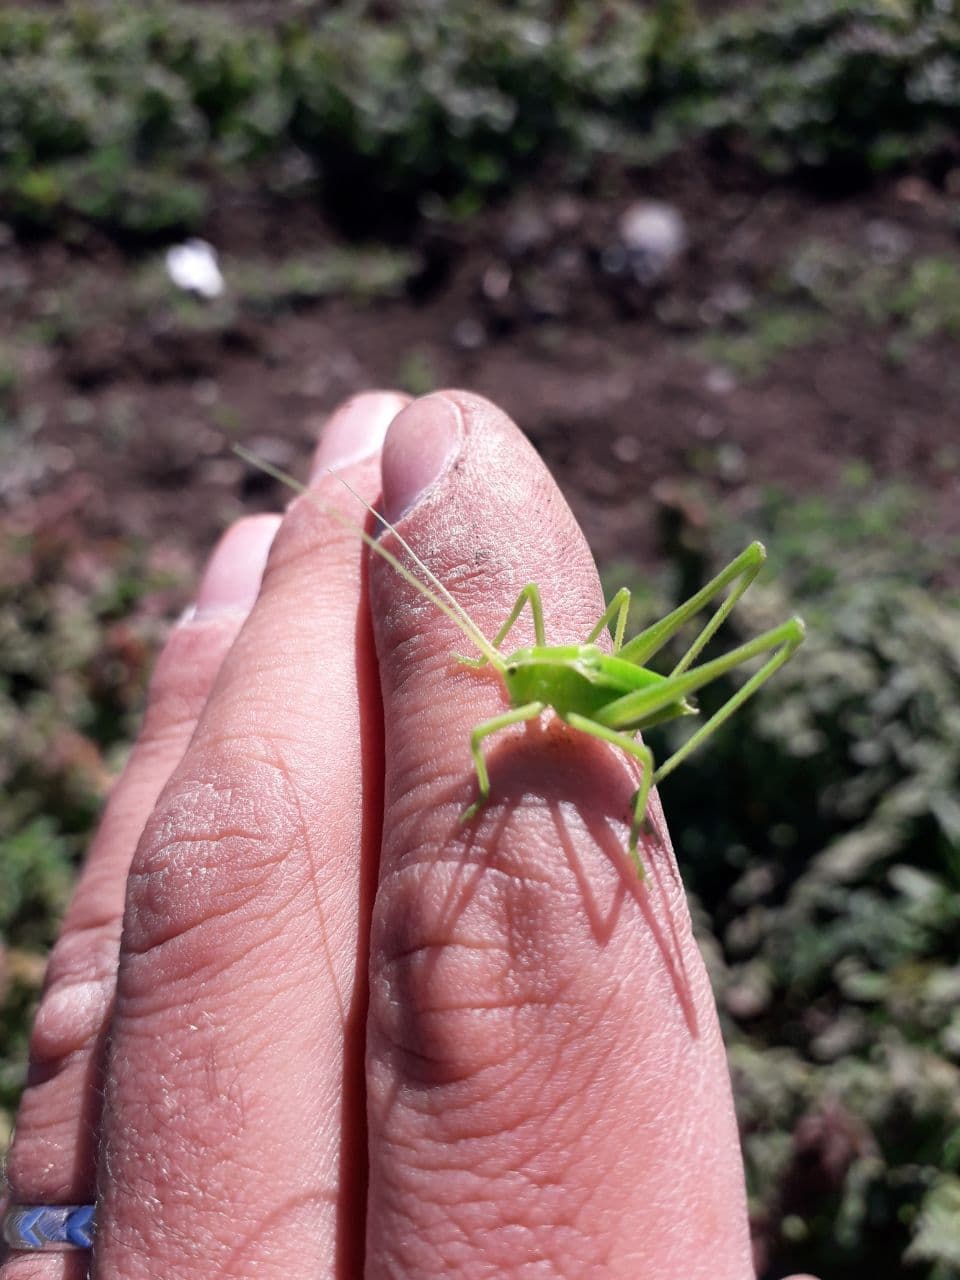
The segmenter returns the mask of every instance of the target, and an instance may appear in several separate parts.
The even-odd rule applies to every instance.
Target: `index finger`
[[[373,924],[367,1057],[370,1145],[367,1278],[512,1275],[668,1276],[736,1280],[752,1276],[743,1177],[726,1064],[714,1005],[656,799],[651,804],[658,836],[643,850],[649,878],[641,885],[626,852],[636,769],[616,748],[576,733],[549,716],[490,739],[491,802],[475,821],[461,825],[460,814],[477,797],[469,749],[471,730],[509,707],[494,672],[465,670],[449,660],[466,642],[447,618],[380,559],[371,565],[372,610],[383,686],[387,773],[383,855]],[[495,635],[524,584],[536,581],[543,599],[548,645],[581,643],[604,609],[596,569],[571,513],[531,447],[505,415],[476,397],[447,392],[409,406],[389,429],[383,461],[385,507],[403,535],[489,638]],[[532,643],[532,628],[521,618],[504,649]]]

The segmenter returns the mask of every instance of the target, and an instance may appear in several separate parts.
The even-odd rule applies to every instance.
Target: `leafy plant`
[[[741,311],[717,324],[694,344],[701,357],[724,365],[745,381],[764,376],[783,354],[857,332],[876,330],[886,333],[888,357],[904,361],[921,343],[960,337],[960,263],[947,256],[893,254],[889,260],[860,247],[815,240],[800,244],[766,282],[756,298],[751,295]]]
[[[74,878],[77,861],[89,837],[110,780],[134,732],[153,653],[177,598],[186,567],[162,552],[84,537],[82,529],[83,491],[78,487],[5,518],[0,527],[0,828],[0,1026],[4,1031],[0,1065],[0,1131],[4,1128],[21,1085],[27,1021],[43,967],[42,953],[52,942]]]
[[[867,476],[848,478],[859,499],[789,501],[773,496],[750,520],[751,531],[765,530],[776,559],[766,586],[748,593],[733,616],[745,637],[797,607],[808,618],[808,639],[796,659],[662,789],[720,1005],[735,1078],[755,1223],[771,1274],[807,1269],[837,1277],[897,1277],[908,1260],[929,1280],[951,1275],[960,1225],[953,1180],[960,1160],[960,974],[956,966],[960,913],[960,609],[918,585],[937,576],[937,548],[918,549],[907,532],[914,496],[903,487],[873,498]],[[729,529],[715,558],[719,564],[744,533]]]
[[[199,225],[213,182],[286,188],[293,170],[301,186],[317,182],[329,207],[358,223],[374,224],[388,196],[392,222],[439,205],[464,215],[553,156],[575,177],[610,155],[639,164],[669,154],[692,138],[711,137],[777,172],[830,169],[851,180],[949,150],[960,100],[960,22],[954,5],[917,0],[781,0],[704,23],[687,0],[662,0],[654,6],[537,0],[484,6],[419,0],[396,8],[387,22],[372,4],[326,7],[254,26],[237,24],[229,9],[168,5],[6,9],[0,13],[0,198],[9,216],[48,227],[79,216],[137,236],[169,236]]]

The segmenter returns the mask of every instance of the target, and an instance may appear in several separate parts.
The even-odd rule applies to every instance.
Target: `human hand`
[[[495,674],[467,671],[449,660],[463,639],[444,617],[323,509],[334,507],[361,523],[330,466],[372,503],[383,488],[384,512],[488,635],[494,635],[524,582],[540,583],[551,642],[582,641],[604,606],[584,537],[534,451],[499,411],[475,397],[447,392],[411,404],[382,436],[403,401],[389,394],[359,396],[332,418],[314,461],[315,502],[301,498],[283,516],[245,519],[226,534],[207,569],[194,615],[175,629],[157,667],[142,735],[109,805],[53,955],[33,1039],[31,1073],[7,1170],[16,1203],[98,1203],[92,1276],[194,1280],[224,1277],[425,1280],[429,1277],[542,1276],[746,1280],[752,1272],[740,1154],[717,1016],[656,797],[642,885],[625,853],[636,774],[618,751],[550,722],[517,727],[493,742],[490,804],[467,826],[458,817],[475,795],[469,731],[504,705]],[[75,1280],[86,1272],[87,1254],[12,1253],[2,1280]]]

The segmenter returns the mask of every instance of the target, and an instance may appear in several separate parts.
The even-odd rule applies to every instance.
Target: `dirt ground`
[[[198,556],[239,511],[277,498],[253,485],[229,447],[237,439],[286,466],[299,467],[331,407],[358,389],[402,385],[419,392],[446,385],[464,386],[497,400],[523,427],[562,486],[601,561],[630,557],[649,564],[657,553],[658,514],[697,487],[703,520],[715,498],[732,514],[748,513],[766,485],[789,494],[834,488],[851,462],[868,465],[875,479],[906,478],[926,491],[921,533],[960,535],[960,366],[956,337],[934,335],[895,363],[883,325],[836,331],[782,349],[760,374],[741,378],[704,353],[701,341],[720,313],[729,332],[738,298],[759,299],[794,248],[813,241],[860,249],[884,237],[906,255],[959,255],[954,207],[941,192],[914,177],[851,196],[777,186],[710,157],[692,155],[643,182],[615,174],[589,196],[537,187],[460,226],[424,224],[412,238],[418,265],[402,297],[370,302],[331,300],[266,318],[249,315],[199,336],[151,315],[126,325],[101,316],[93,297],[78,333],[46,344],[23,339],[53,291],[92,268],[108,292],[121,295],[136,259],[94,236],[74,250],[58,241],[0,248],[0,286],[17,285],[0,333],[17,342],[16,410],[29,418],[29,445],[7,456],[0,495],[10,503],[79,482],[90,531],[171,541]],[[224,193],[204,235],[225,256],[278,258],[343,242],[311,206],[243,202]],[[617,222],[633,201],[668,201],[684,218],[685,250],[650,284],[616,269]]]

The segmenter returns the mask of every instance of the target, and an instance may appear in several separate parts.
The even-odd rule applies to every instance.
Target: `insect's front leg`
[[[493,648],[498,648],[518,618],[525,605],[529,604],[534,624],[536,644],[541,647],[545,645],[545,632],[541,599],[537,585],[532,583],[526,585],[519,594],[506,620],[492,641]],[[475,668],[483,667],[488,661],[487,657],[472,658],[456,654],[455,659],[463,665]]]
[[[535,718],[541,714],[545,707],[544,702],[532,702],[504,713],[478,725],[471,734],[471,752],[475,766],[480,794],[478,799],[463,812],[460,821],[464,823],[471,820],[485,804],[489,796],[490,788],[489,777],[481,746],[482,741],[491,734],[515,724]]]
[[[654,759],[650,749],[626,733],[617,732],[575,712],[568,712],[564,718],[571,726],[589,735],[614,745],[641,762],[642,772],[640,785],[634,797],[634,814],[628,849],[634,861],[639,877],[645,879],[645,867],[638,851],[639,837],[646,817],[647,805],[654,774]]]

